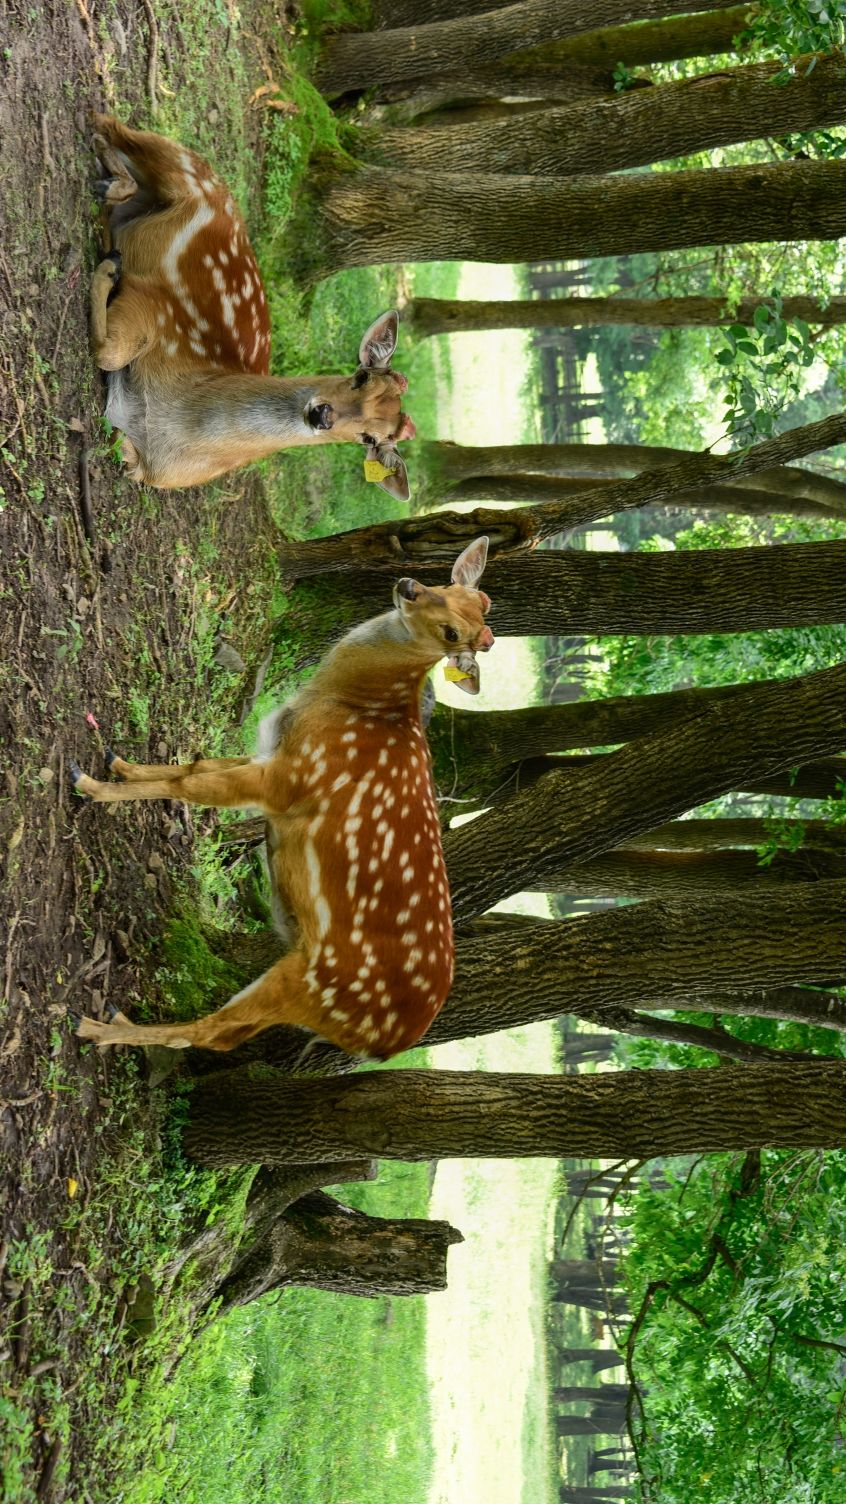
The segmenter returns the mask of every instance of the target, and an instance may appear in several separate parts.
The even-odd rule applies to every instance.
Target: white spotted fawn
[[[171,798],[218,807],[257,806],[267,814],[268,856],[277,922],[292,946],[285,956],[219,1011],[193,1023],[135,1026],[119,1016],[109,1024],[83,1019],[77,1032],[100,1045],[131,1044],[228,1050],[274,1024],[297,1025],[353,1054],[385,1059],[411,1046],[425,1033],[449,993],[453,972],[453,942],[450,901],[428,751],[421,722],[421,696],[426,675],[445,655],[470,693],[476,692],[475,653],[491,648],[494,638],[484,619],[491,601],[477,586],[485,564],[488,539],[474,541],[455,562],[450,585],[433,590],[405,577],[393,590],[394,609],[350,631],[326,656],[311,681],[289,702],[261,723],[257,756],[197,762],[184,766],[138,766],[113,757],[110,766],[123,782],[98,782],[72,767],[77,792],[99,801]]]
[[[265,293],[243,221],[226,186],[200,156],[157,134],[132,130],[110,116],[96,115],[94,144],[108,177],[101,181],[105,227],[110,246],[92,276],[91,341],[97,363],[108,375],[107,419],[123,434],[123,458],[133,479],[163,489],[198,484],[287,446],[344,441],[364,443],[386,472],[378,482],[399,500],[408,497],[407,473],[395,444],[414,435],[413,422],[400,410],[407,379],[389,367],[397,342],[398,314],[384,313],[362,336],[358,368],[351,376],[270,377],[270,321]]]

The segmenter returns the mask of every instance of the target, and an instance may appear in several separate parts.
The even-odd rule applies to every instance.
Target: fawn
[[[431,1024],[449,992],[454,967],[451,909],[428,751],[421,722],[421,697],[426,675],[445,654],[471,694],[478,688],[478,676],[467,671],[495,639],[483,619],[492,602],[477,586],[485,564],[488,541],[484,536],[468,546],[453,566],[451,585],[435,590],[403,577],[393,590],[394,609],[350,631],[325,657],[311,681],[290,701],[262,722],[257,755],[168,766],[139,766],[110,755],[110,767],[124,782],[98,782],[71,766],[77,792],[99,801],[172,798],[217,807],[257,806],[267,814],[267,847],[275,920],[293,947],[274,966],[217,1012],[193,1023],[134,1026],[121,1016],[106,1024],[83,1018],[77,1033],[100,1044],[148,1044],[228,1050],[274,1024],[298,1025],[351,1053],[385,1059],[415,1043]]]
[[[408,497],[407,473],[395,444],[414,435],[413,422],[400,410],[407,379],[389,367],[397,343],[398,313],[385,313],[364,333],[357,368],[352,376],[270,377],[270,321],[265,293],[243,222],[226,186],[200,156],[157,134],[132,130],[110,116],[95,115],[94,144],[108,176],[100,182],[106,237],[111,245],[92,276],[91,341],[98,365],[108,374],[107,418],[123,434],[123,458],[131,478],[159,488],[196,485],[283,447],[341,441],[364,442],[371,460],[379,453],[378,482],[399,500]]]

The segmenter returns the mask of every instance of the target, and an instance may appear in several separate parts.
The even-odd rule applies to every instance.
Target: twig
[[[147,88],[153,115],[157,113],[158,107],[157,103],[158,61],[159,33],[152,0],[142,0],[142,4],[147,17],[149,36],[149,44],[147,74]]]
[[[80,510],[85,536],[93,549],[96,545],[96,536],[91,505],[90,479],[88,465],[91,452],[89,448],[83,447],[80,452],[79,461],[80,495]]]

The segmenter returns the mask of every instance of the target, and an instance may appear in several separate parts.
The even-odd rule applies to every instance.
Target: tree
[[[751,326],[760,297],[746,297],[732,303],[718,296],[691,296],[662,298],[613,296],[599,297],[571,297],[479,302],[420,297],[412,297],[402,308],[403,321],[419,339],[443,333],[476,332],[516,328],[551,329],[629,325],[658,328],[715,327],[739,322]],[[846,297],[834,296],[825,304],[813,297],[798,295],[782,299],[783,317],[789,321],[797,318],[824,328],[846,323]]]
[[[449,1157],[520,1157],[649,1158],[661,1155],[700,1154],[773,1146],[824,1148],[846,1144],[846,1068],[842,1061],[763,1065],[751,1071],[740,1065],[711,1070],[637,1071],[581,1076],[529,1076],[430,1071],[373,1071],[347,1078],[326,1080],[285,1079],[284,1086],[258,1078],[246,1083],[238,1071],[197,1084],[192,1095],[191,1120],[183,1135],[187,1153],[207,1166],[299,1163],[368,1157],[422,1160]]]
[[[837,124],[846,119],[846,60],[838,53],[803,61],[787,79],[775,87],[772,80],[783,72],[778,63],[762,63],[589,100],[517,114],[511,118],[471,123],[367,129],[358,152],[368,160],[394,167],[450,173],[546,174],[563,176],[621,171],[765,136],[777,136]]]
[[[505,174],[412,172],[367,166],[325,176],[314,211],[322,224],[322,243],[298,252],[302,266],[318,277],[355,265],[450,259],[508,262],[602,256],[694,246],[840,238],[846,231],[846,162],[793,160],[772,163],[668,173],[645,172],[606,177],[544,178]]]
[[[716,456],[709,451],[687,454],[676,464],[666,462],[666,454],[658,453],[655,467],[599,487],[588,485],[572,489],[565,480],[539,475],[529,481],[535,499],[551,486],[554,498],[508,512],[477,508],[471,513],[445,513],[394,520],[323,539],[287,544],[281,561],[284,575],[291,581],[332,570],[373,570],[381,565],[394,576],[399,561],[420,571],[422,582],[441,583],[432,570],[450,565],[457,549],[485,531],[491,539],[487,580],[493,567],[502,568],[497,556],[605,517],[665,502],[691,492],[701,494],[723,486],[749,482],[750,492],[762,473],[767,489],[787,463],[843,441],[846,436],[846,412],[794,429],[739,452]],[[798,472],[800,481],[785,480],[785,488],[817,500],[826,495],[834,505],[841,490],[828,490]],[[435,460],[450,465],[450,445],[435,450]],[[360,612],[368,594],[358,581],[355,592]],[[455,481],[451,493],[463,499],[462,481]],[[534,456],[546,446],[525,446]],[[376,598],[373,613],[383,608],[383,599]],[[487,479],[485,489],[496,490],[496,484]],[[528,626],[527,633],[538,632],[538,627]]]
[[[319,88],[329,95],[432,73],[459,70],[468,56],[480,62],[493,62],[516,50],[544,46],[552,41],[632,19],[631,5],[624,0],[597,0],[589,7],[577,0],[526,0],[478,15],[463,15],[447,20],[384,31],[380,33],[344,33],[329,42],[316,75]],[[691,0],[639,0],[637,20],[651,19],[685,12]],[[724,0],[697,0],[701,10],[727,9]]]

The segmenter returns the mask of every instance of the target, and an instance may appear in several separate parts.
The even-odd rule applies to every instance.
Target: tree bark
[[[448,1247],[463,1239],[447,1222],[377,1218],[348,1207],[319,1191],[300,1199],[275,1221],[264,1240],[239,1261],[218,1288],[219,1314],[248,1303],[271,1290],[295,1285],[366,1297],[418,1295],[446,1288],[446,1259]]]
[[[654,467],[598,487],[579,483],[574,493],[571,481],[539,476],[531,478],[531,493],[536,499],[551,487],[554,499],[507,511],[478,508],[469,513],[441,512],[421,517],[405,517],[321,539],[286,544],[280,562],[285,580],[292,581],[331,571],[361,571],[364,579],[355,583],[355,595],[362,602],[374,597],[382,611],[390,587],[365,576],[380,569],[393,583],[399,564],[411,565],[423,583],[442,584],[443,569],[452,564],[456,551],[484,532],[489,536],[489,561],[485,577],[489,594],[496,595],[488,583],[505,564],[500,555],[525,550],[542,540],[608,516],[674,500],[685,493],[747,482],[752,490],[762,474],[768,487],[776,469],[783,472],[787,463],[846,441],[846,412],[790,430],[740,453],[716,456],[709,451],[691,453],[677,463],[658,462]],[[785,480],[785,487],[802,490],[810,484],[799,470],[800,482]],[[545,567],[550,554],[535,556],[533,569]],[[483,488],[490,492],[503,483],[486,480]],[[462,481],[451,493],[463,499]],[[826,493],[839,498],[839,490]]]
[[[846,884],[831,881],[808,888],[765,890],[759,894],[700,899],[696,902],[657,900],[610,909],[578,921],[540,922],[517,933],[462,940],[457,948],[455,980],[448,1000],[426,1037],[429,1046],[456,1035],[456,1023],[471,1037],[513,1027],[518,1016],[523,1025],[567,1014],[618,1008],[711,1011],[715,995],[759,988],[763,990],[799,984],[823,987],[846,973]]]
[[[738,322],[751,326],[755,310],[765,297],[743,297],[731,309],[726,298],[703,296],[658,298],[613,296],[603,297],[572,297],[501,301],[454,300],[420,297],[411,298],[402,309],[403,322],[418,339],[440,334],[521,328],[538,329],[561,329],[578,327],[631,326],[661,328],[716,327]],[[799,295],[783,299],[783,312],[786,319],[802,318],[807,323],[826,328],[846,323],[846,297],[835,295],[825,307],[818,299]]]
[[[846,1065],[841,1061],[822,1061],[702,1070],[652,1070],[577,1076],[475,1074],[429,1071],[373,1071],[340,1080],[253,1080],[246,1096],[239,1071],[195,1087],[183,1143],[189,1156],[208,1166],[370,1157],[416,1161],[454,1157],[555,1157],[650,1159],[655,1156],[734,1151],[768,1147],[835,1148],[846,1145]]]
[[[433,73],[460,69],[468,56],[478,63],[490,63],[518,49],[546,46],[549,42],[612,25],[684,13],[691,0],[639,0],[635,7],[627,0],[595,0],[591,6],[580,0],[525,0],[475,16],[461,16],[445,21],[388,30],[378,33],[345,33],[329,41],[315,79],[321,91],[328,95]],[[728,9],[724,0],[698,0],[700,10]]]
[[[587,32],[556,42],[547,41],[537,50],[515,54],[527,61],[541,59],[556,63],[613,68],[620,61],[630,66],[733,52],[735,38],[748,27],[758,7],[736,4],[726,9],[701,11],[650,21],[643,21]],[[416,0],[394,0],[385,11],[385,24],[393,28],[412,27],[461,15],[476,15],[488,10],[501,9],[508,0],[491,4],[486,0]]]
[[[683,898],[718,893],[728,895],[754,888],[779,887],[786,883],[809,883],[846,878],[846,856],[811,849],[794,852],[780,851],[767,864],[762,864],[755,850],[672,851],[617,848],[598,857],[561,868],[558,872],[545,875],[543,891],[581,896],[638,899],[666,896]]]
[[[535,787],[514,796],[505,809],[494,809],[448,834],[445,841],[455,920],[459,921],[482,912],[510,894],[522,891],[565,863],[596,856],[746,782],[762,780],[821,755],[837,753],[846,743],[846,664],[798,678],[748,687],[746,693],[728,702],[713,702],[668,730],[640,738],[584,769],[551,773]],[[514,843],[514,828],[520,829],[520,843]]]
[[[303,268],[311,257],[311,275],[324,276],[350,266],[451,259],[508,262],[607,256],[694,246],[839,238],[846,233],[846,166],[843,161],[797,160],[747,166],[550,179],[522,175],[412,172],[365,166],[332,176],[325,182],[319,204],[325,239],[302,257]]]
[[[356,149],[359,157],[387,166],[422,171],[568,176],[623,171],[747,141],[835,125],[846,119],[846,59],[837,52],[801,60],[789,78],[775,87],[772,80],[783,71],[778,63],[757,63],[718,73],[680,80],[488,122],[367,128]]]
[[[460,73],[413,80],[395,87],[385,86],[379,91],[379,102],[391,104],[391,124],[414,121],[425,115],[429,124],[435,119],[454,126],[472,120],[493,120],[499,111],[500,118],[508,118],[519,112],[529,112],[557,103],[568,103],[614,92],[613,69],[586,67],[570,64],[546,64],[534,55],[524,63],[506,60],[496,66],[468,67]]]

